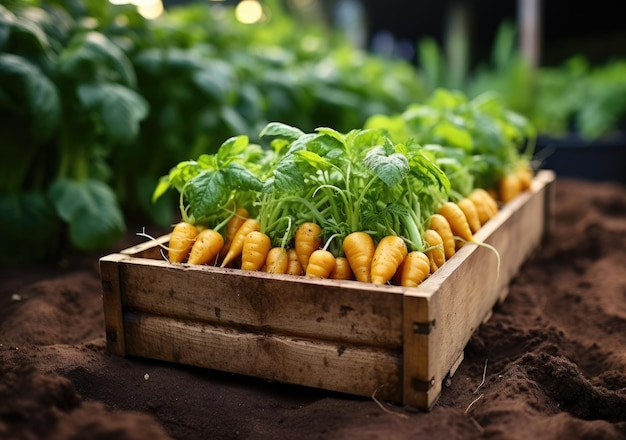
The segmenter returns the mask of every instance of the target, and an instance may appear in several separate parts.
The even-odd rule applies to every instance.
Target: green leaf
[[[0,50],[34,58],[39,58],[39,57],[51,59],[53,54],[50,42],[44,30],[36,23],[24,17],[17,16],[7,9],[2,5],[0,5]]]
[[[187,182],[184,188],[184,195],[190,207],[190,213],[195,221],[199,221],[212,215],[222,206],[228,202],[230,193],[226,183],[225,175],[219,170],[205,170]]]
[[[226,103],[230,95],[234,92],[236,84],[235,75],[232,66],[225,62],[217,60],[210,60],[200,69],[193,73],[192,78],[193,82],[197,85],[199,89],[217,102],[222,103]]]
[[[65,179],[58,179],[51,186],[48,193],[60,218],[69,225],[69,230],[71,242],[77,249],[90,252],[102,250],[109,248],[125,233],[126,229],[123,216],[118,204],[115,194],[110,187],[103,182],[95,180],[84,180],[80,181]]]
[[[136,87],[136,78],[133,66],[122,49],[109,40],[105,35],[97,32],[89,32],[85,34],[78,34],[61,54],[59,62],[59,71],[68,77],[77,79],[84,82],[89,81],[108,81],[121,84],[133,89]]]
[[[345,156],[346,148],[344,136],[335,132],[338,136],[335,135],[331,132],[327,133],[324,133],[314,137],[307,143],[307,150],[333,162],[337,159]]]
[[[295,153],[297,157],[307,163],[314,168],[320,170],[325,170],[330,169],[333,165],[331,162],[322,157],[318,154],[311,151],[305,150],[300,150]]]
[[[345,137],[345,142],[349,149],[354,148],[363,148],[369,146],[376,145],[380,145],[383,140],[383,134],[384,130],[379,128],[369,128],[365,129],[352,130]]]
[[[115,141],[127,143],[135,139],[139,133],[139,123],[148,115],[148,104],[142,96],[130,89],[119,84],[109,83],[80,84],[77,89],[79,100],[86,109],[95,111],[99,117],[106,134]]]
[[[447,176],[439,166],[432,160],[420,148],[409,153],[409,164],[411,172],[414,175],[421,181],[427,184],[435,184],[446,193],[450,190],[450,182]]]
[[[291,160],[280,161],[274,168],[272,177],[265,182],[263,192],[267,192],[276,191],[280,193],[284,193],[301,190],[305,187],[304,183],[304,179],[295,161]]]
[[[170,180],[170,175],[166,175],[161,177],[160,177],[153,191],[152,196],[152,202],[155,203],[172,187]]]
[[[388,186],[392,187],[402,182],[409,171],[409,164],[407,158],[402,154],[394,152],[390,154],[387,148],[383,146],[375,146],[368,151],[363,161],[363,165],[374,175],[384,182]]]
[[[217,163],[221,166],[227,164],[232,160],[242,156],[246,149],[249,144],[249,140],[248,136],[244,135],[238,135],[240,136],[235,136],[228,139],[220,146],[217,152],[216,157]]]
[[[220,168],[223,175],[226,186],[230,191],[261,191],[263,187],[263,182],[253,173],[240,163],[232,162],[225,167]]]
[[[49,139],[57,128],[60,121],[61,105],[57,89],[53,82],[36,66],[24,58],[10,54],[0,54],[0,114],[7,112],[7,117],[0,121],[0,130],[12,130],[20,126],[16,121],[21,120],[29,125],[29,131],[32,141],[38,145]]]
[[[305,133],[299,129],[280,122],[271,122],[264,127],[259,135],[260,138],[281,138],[290,140],[295,141]]]
[[[433,132],[434,139],[440,140],[443,144],[461,148],[468,151],[472,151],[474,144],[474,140],[469,131],[465,128],[446,120],[438,122],[440,123],[434,127]]]
[[[50,255],[57,249],[60,230],[60,222],[52,204],[44,193],[34,192],[13,192],[0,194],[0,233],[0,264],[15,264],[39,261]]]

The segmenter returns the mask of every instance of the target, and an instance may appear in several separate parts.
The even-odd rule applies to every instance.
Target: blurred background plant
[[[0,228],[3,236],[0,261],[4,263],[38,260],[59,251],[66,243],[82,252],[108,249],[124,234],[129,217],[165,227],[174,221],[176,201],[164,196],[153,206],[150,197],[159,178],[178,162],[213,152],[227,137],[244,134],[256,142],[260,129],[270,121],[279,121],[308,130],[327,125],[343,132],[361,125],[371,114],[397,112],[425,96],[417,71],[407,61],[382,57],[357,49],[344,35],[316,21],[303,21],[286,11],[278,0],[265,2],[271,17],[257,24],[244,24],[236,20],[233,8],[212,8],[204,4],[182,5],[151,21],[140,14],[135,4],[119,5],[100,0],[12,0],[0,8],[0,134],[4,156],[0,171]]]
[[[532,66],[519,49],[518,33],[515,24],[505,19],[499,27],[494,38],[490,60],[479,64],[474,70],[453,68],[463,64],[450,59],[450,55],[430,37],[418,41],[418,65],[425,89],[428,94],[441,87],[461,90],[472,98],[489,91],[498,93],[507,107],[528,117],[540,134],[557,138],[573,133],[588,141],[592,141],[605,137],[615,135],[617,131],[622,130],[626,121],[626,59],[616,58],[600,64],[592,64],[586,56],[580,54],[570,57],[557,66]],[[458,54],[461,59],[469,58],[469,54]]]
[[[342,15],[340,27],[311,4],[354,6],[358,1],[308,2],[265,0],[254,21],[241,19],[240,2],[181,2],[164,10],[161,2],[135,4],[95,0],[6,0],[0,7],[0,140],[4,154],[0,166],[0,263],[12,263],[36,260],[57,254],[67,247],[90,252],[107,250],[125,233],[128,222],[165,227],[174,222],[178,203],[173,192],[152,203],[151,196],[159,178],[178,162],[214,152],[229,136],[246,135],[256,144],[259,132],[269,121],[280,121],[308,132],[325,125],[344,132],[362,126],[371,116],[403,113],[411,104],[424,103],[438,89],[459,90],[471,99],[487,92],[498,95],[504,106],[529,118],[540,135],[561,136],[573,131],[590,140],[611,135],[623,127],[626,111],[626,60],[617,58],[600,65],[579,54],[553,66],[535,66],[521,53],[517,25],[504,19],[493,38],[490,59],[473,63],[467,31],[461,20],[453,24],[444,45],[430,36],[416,41],[414,61],[383,38],[367,51],[354,11]]]

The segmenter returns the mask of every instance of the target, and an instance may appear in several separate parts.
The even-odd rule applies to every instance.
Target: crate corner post
[[[105,327],[106,345],[109,352],[122,356],[126,355],[124,327],[122,311],[122,293],[120,279],[120,262],[129,257],[127,255],[119,254],[113,254],[101,258],[99,262],[102,285],[102,296]]]
[[[432,349],[432,333],[436,325],[436,320],[430,295],[416,294],[408,291],[404,293],[403,310],[403,391],[402,402],[405,407],[426,411],[430,410],[437,400],[441,391],[441,383],[434,375]]]

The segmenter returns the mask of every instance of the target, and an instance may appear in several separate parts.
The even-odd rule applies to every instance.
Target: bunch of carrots
[[[342,134],[328,128],[320,128],[310,134],[280,123],[269,123],[260,134],[269,141],[272,148],[266,149],[250,144],[245,136],[231,138],[213,155],[204,155],[197,160],[181,163],[164,176],[155,191],[155,199],[172,187],[180,192],[182,220],[173,227],[167,247],[169,262],[208,265],[315,278],[337,279],[415,287],[437,270],[466,243],[475,243],[474,234],[498,212],[499,206],[529,188],[532,172],[525,161],[520,160],[515,166],[515,173],[502,174],[492,189],[456,187],[436,158],[420,145],[393,142],[382,129],[364,129]]]
[[[313,222],[303,222],[297,227],[292,241],[288,247],[273,246],[268,235],[260,231],[260,221],[249,217],[247,208],[239,208],[226,224],[225,237],[213,229],[197,227],[188,222],[182,221],[174,226],[169,242],[169,261],[176,263],[200,264],[262,271],[270,273],[333,279],[354,280],[377,284],[390,284],[411,287],[417,286],[450,259],[464,243],[473,242],[473,234],[498,212],[497,201],[483,189],[475,189],[469,197],[457,202],[445,202],[438,212],[432,215],[428,227],[422,236],[427,246],[422,250],[410,251],[404,239],[396,235],[386,235],[376,243],[371,234],[363,231],[351,232],[342,241],[343,256],[336,256],[329,251],[324,240],[321,226]]]

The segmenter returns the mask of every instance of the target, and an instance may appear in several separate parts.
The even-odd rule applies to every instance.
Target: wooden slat
[[[120,254],[113,254],[108,256],[101,258],[99,263],[102,284],[103,304],[107,350],[112,353],[122,356],[126,354],[125,341],[125,335],[122,314],[122,296],[119,272],[120,262],[130,257]]]
[[[299,277],[238,270],[184,265],[148,260],[129,260],[122,262],[120,272],[125,290],[124,305],[125,309],[142,311],[149,314],[202,321],[219,325],[255,329],[259,331],[329,340],[394,349],[402,347],[402,290],[391,286],[371,286],[354,281],[314,280]]]
[[[372,396],[375,391],[378,398],[395,401],[400,401],[401,360],[399,351],[395,351],[323,342],[318,340],[288,337],[265,333],[250,333],[203,323],[177,320],[158,316],[125,314],[125,325],[128,352],[135,355],[224,371],[281,382],[292,383],[363,396]]]
[[[132,256],[138,258],[161,260],[165,260],[162,253],[162,245],[166,245],[168,243],[170,233],[156,238],[153,240],[147,239],[147,241],[123,250],[119,253]]]

